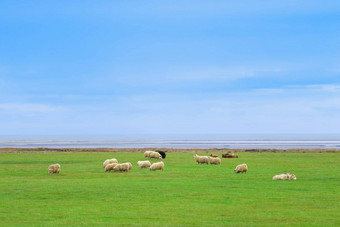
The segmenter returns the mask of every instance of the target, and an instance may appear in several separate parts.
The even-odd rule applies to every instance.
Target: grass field
[[[227,225],[250,226],[271,226],[278,225],[301,226],[340,226],[340,153],[240,153],[238,159],[222,159],[222,166],[199,165],[194,162],[193,153],[169,153],[165,161],[165,170],[153,172],[138,168],[136,162],[144,159],[142,153],[0,153],[0,226],[28,225],[43,226],[51,225],[86,226],[106,225],[127,226],[133,225],[146,226],[218,226]],[[116,158],[121,162],[131,161],[134,166],[130,173],[104,173],[101,163],[108,158]],[[297,177],[297,181],[271,181],[272,175],[293,172]],[[57,175],[48,175],[47,166],[54,163],[61,163],[61,173]],[[247,163],[249,170],[247,174],[235,174],[233,170],[237,164]]]

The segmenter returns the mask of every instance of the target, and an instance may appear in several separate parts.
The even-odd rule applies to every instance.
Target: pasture
[[[102,226],[106,225],[127,226],[226,226],[230,225],[245,226],[333,226],[340,225],[340,153],[240,153],[238,159],[222,159],[222,166],[206,165],[199,165],[194,162],[193,153],[168,153],[165,161],[165,170],[152,172],[147,169],[139,169],[136,162],[144,159],[143,153],[110,153],[91,152],[87,153],[0,153],[0,226],[40,226],[57,225],[80,226]],[[132,171],[127,173],[103,172],[102,163],[106,158],[117,158],[120,163],[130,161],[133,165]],[[297,181],[273,181],[271,176],[287,172],[294,173],[297,177]],[[61,172],[57,175],[49,175],[47,169],[49,164],[61,163]],[[249,169],[247,174],[234,174],[235,165],[247,163]]]

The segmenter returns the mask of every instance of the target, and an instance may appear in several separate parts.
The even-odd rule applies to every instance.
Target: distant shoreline
[[[69,153],[100,152],[109,152],[113,153],[122,152],[131,153],[144,152],[147,150],[159,150],[164,151],[170,153],[225,153],[229,152],[242,153],[246,152],[247,153],[261,153],[265,152],[274,153],[340,153],[340,150],[336,149],[219,149],[215,148],[209,149],[201,149],[191,148],[187,149],[171,148],[44,148],[40,147],[38,148],[0,148],[0,153],[66,153],[71,152]]]

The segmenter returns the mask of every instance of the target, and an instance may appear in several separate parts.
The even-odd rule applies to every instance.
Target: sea
[[[340,134],[205,134],[194,135],[192,134],[175,134],[167,135],[0,135],[0,148],[170,148],[187,149],[192,148],[209,149],[214,148],[221,149],[225,148],[236,149],[254,149],[258,148],[263,149],[340,149]]]

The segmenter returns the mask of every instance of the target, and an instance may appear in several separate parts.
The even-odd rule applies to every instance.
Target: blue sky
[[[340,133],[340,1],[110,1],[4,1],[0,3],[0,135],[69,134],[146,134],[239,133]]]

